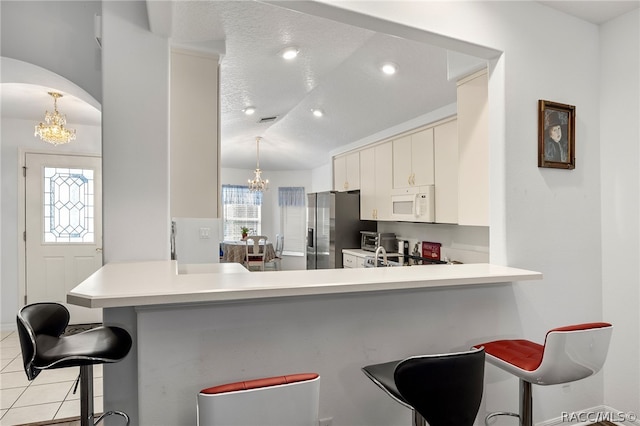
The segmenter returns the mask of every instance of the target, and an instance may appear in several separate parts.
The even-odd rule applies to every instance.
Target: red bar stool
[[[566,383],[589,377],[600,370],[606,358],[613,327],[610,323],[594,322],[556,328],[547,332],[544,345],[521,339],[511,340],[500,340],[477,344],[476,348],[484,347],[488,362],[518,377],[520,386],[520,401],[519,414],[508,412],[491,412],[485,419],[485,425],[495,416],[503,415],[519,417],[521,426],[533,426],[533,416],[532,383],[539,385],[550,385]]]
[[[318,420],[320,375],[314,373],[304,373],[264,378],[225,384],[201,390],[198,395],[197,410],[198,408],[198,426],[317,426]]]

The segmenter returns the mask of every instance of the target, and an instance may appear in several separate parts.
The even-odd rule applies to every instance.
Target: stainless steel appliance
[[[360,246],[362,250],[375,252],[377,248],[383,246],[387,253],[397,253],[397,244],[396,235],[393,233],[382,233],[371,231],[360,231],[361,237]]]
[[[376,221],[360,221],[360,191],[339,192],[329,191],[308,194],[307,227],[307,242],[306,255],[307,269],[330,269],[343,267],[342,256],[342,249],[355,248],[360,247],[360,230],[375,230],[377,226]]]

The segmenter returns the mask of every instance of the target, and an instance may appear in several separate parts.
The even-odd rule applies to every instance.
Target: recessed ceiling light
[[[299,51],[298,47],[293,46],[291,46],[284,49],[280,52],[280,55],[285,59],[289,60],[293,59],[298,56]]]
[[[243,112],[247,115],[251,115],[255,113],[256,109],[255,107],[248,107],[244,109],[243,108]]]
[[[397,65],[391,62],[387,62],[383,64],[382,63],[381,69],[384,73],[388,75],[392,75],[396,73],[398,69]]]
[[[324,114],[323,110],[321,109],[311,109],[312,112],[315,117],[322,117]]]

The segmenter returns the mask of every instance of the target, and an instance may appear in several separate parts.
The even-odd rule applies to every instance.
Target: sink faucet
[[[382,253],[383,258],[382,265],[387,266],[388,266],[387,255],[386,251],[383,246],[379,246],[375,251],[374,262],[375,267],[378,267],[378,259],[379,253]]]

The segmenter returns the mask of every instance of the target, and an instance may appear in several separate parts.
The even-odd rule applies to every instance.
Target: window
[[[233,185],[222,185],[222,192],[223,220],[223,240],[241,240],[241,227],[246,227],[250,229],[250,233],[260,235],[261,231],[261,218],[262,196],[262,192],[250,192],[247,186]]]
[[[44,167],[44,235],[43,241],[49,243],[94,243],[94,210],[93,170],[48,167]]]
[[[305,191],[304,187],[278,187],[278,201],[280,209],[281,227],[284,237],[284,253],[290,255],[304,255],[305,251],[305,226],[306,219],[305,196]]]

